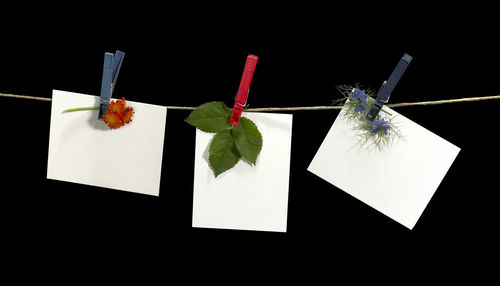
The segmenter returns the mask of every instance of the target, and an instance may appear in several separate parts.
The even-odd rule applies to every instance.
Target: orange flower
[[[114,101],[109,104],[107,112],[102,116],[105,122],[111,129],[115,129],[119,128],[125,124],[131,123],[134,112],[132,107],[126,106],[126,102],[123,97],[122,100],[118,100]]]
[[[131,122],[132,121],[132,117],[134,113],[134,111],[132,107],[129,107],[127,106],[124,111],[123,116],[123,122],[126,124]]]
[[[110,103],[108,107],[108,110],[110,110],[113,112],[119,113],[123,113],[126,107],[126,102],[124,98],[121,99],[123,100],[117,100]]]
[[[112,129],[116,129],[124,125],[121,114],[108,110],[103,116],[103,118],[106,124]]]

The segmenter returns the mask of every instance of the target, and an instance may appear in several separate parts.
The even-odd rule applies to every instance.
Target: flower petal
[[[108,109],[109,110],[116,113],[123,113],[125,109],[126,105],[126,103],[124,99],[120,100],[118,100],[114,101],[109,104]]]
[[[131,122],[132,120],[132,116],[134,115],[134,111],[132,107],[127,106],[124,111],[123,114],[123,120],[124,124],[127,124]]]
[[[112,129],[116,129],[124,125],[123,119],[121,118],[124,117],[120,114],[116,112],[114,112],[109,109],[108,110],[103,116],[104,122]]]

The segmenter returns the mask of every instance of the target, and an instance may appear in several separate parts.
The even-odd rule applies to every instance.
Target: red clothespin
[[[236,96],[235,103],[233,108],[232,115],[230,120],[230,124],[234,126],[238,126],[240,121],[241,115],[243,110],[246,105],[249,89],[254,72],[258,57],[250,54],[247,58],[239,88]]]

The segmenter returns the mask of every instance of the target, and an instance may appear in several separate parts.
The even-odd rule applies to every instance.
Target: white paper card
[[[62,113],[64,109],[79,107],[99,106],[99,97],[89,95],[53,90],[52,103],[47,178],[151,195],[159,196],[159,192],[163,147],[166,119],[166,108],[159,106],[129,101],[126,103],[135,110],[132,122],[112,131],[103,121],[97,120],[98,110]]]
[[[396,141],[382,152],[370,150],[359,146],[359,138],[350,124],[339,115],[327,135],[310,165],[308,170],[351,195],[412,230],[448,170],[458,154],[460,149],[438,136],[391,109],[384,106],[384,110],[392,114],[404,139]]]
[[[247,163],[240,160],[235,167],[223,173],[216,178],[208,165],[208,148],[213,134],[207,133],[197,130],[196,137],[193,211],[192,227],[265,231],[286,232],[291,143],[292,125],[292,115],[284,114],[242,113],[244,116],[254,121],[263,137],[263,146],[255,166],[251,166]]]

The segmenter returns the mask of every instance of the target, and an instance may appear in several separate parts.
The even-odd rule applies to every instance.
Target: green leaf
[[[232,132],[232,129],[227,129],[217,133],[214,136],[209,148],[209,162],[216,178],[220,174],[234,167],[239,160],[241,156],[235,148]]]
[[[236,148],[243,158],[253,165],[255,165],[258,156],[262,148],[263,141],[262,136],[254,122],[247,118],[242,117],[240,121],[239,126],[233,128],[233,136]]]
[[[205,132],[215,133],[226,129],[230,127],[229,121],[231,114],[231,110],[222,102],[210,102],[200,106],[193,110],[185,121],[191,125]]]

